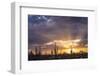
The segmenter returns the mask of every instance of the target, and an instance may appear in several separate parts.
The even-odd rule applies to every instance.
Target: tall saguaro
[[[54,50],[56,56],[57,54],[57,50],[58,52],[57,46],[55,41],[54,46]]]

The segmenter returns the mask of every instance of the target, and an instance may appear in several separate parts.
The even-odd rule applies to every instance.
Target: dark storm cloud
[[[50,16],[34,15],[28,15],[28,38],[29,44],[41,44],[55,40],[68,40],[81,38],[82,39],[87,39],[87,35],[88,23],[88,18],[86,17],[76,17],[60,16]]]

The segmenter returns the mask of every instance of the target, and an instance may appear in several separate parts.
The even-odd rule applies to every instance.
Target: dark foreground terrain
[[[28,56],[28,60],[30,61],[35,60],[49,60],[62,59],[75,59],[88,58],[88,53],[81,53],[83,54],[77,53],[78,54],[74,53],[72,54],[68,54],[54,55],[33,55],[31,52]]]

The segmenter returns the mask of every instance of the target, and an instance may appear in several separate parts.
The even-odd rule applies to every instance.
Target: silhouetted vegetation
[[[77,59],[84,58],[88,58],[88,53],[78,53],[68,54],[64,53],[66,54],[53,55],[33,55],[31,52],[28,56],[28,60],[48,60],[61,59]]]
[[[43,49],[42,50],[41,46],[36,46],[34,47],[35,51],[34,49],[35,54],[32,53],[32,50],[28,55],[28,60],[47,60],[60,59],[77,59],[84,58],[88,58],[88,53],[87,52],[83,52],[81,49],[79,53],[75,53],[73,52],[73,48],[71,45],[70,49],[70,53],[69,54],[67,53],[59,54],[58,51],[59,50],[55,41],[54,46],[52,51],[51,49],[51,54],[45,54],[43,55],[41,54]]]

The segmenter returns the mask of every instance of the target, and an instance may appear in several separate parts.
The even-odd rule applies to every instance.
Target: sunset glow
[[[66,41],[60,40],[55,40],[52,42],[45,43],[45,44],[41,46],[47,46],[45,45],[51,46],[49,45],[54,45],[55,42],[58,48],[59,48],[58,53],[58,54],[62,54],[66,53],[67,54],[72,54],[70,53],[71,47],[70,49],[71,45],[73,49],[72,48],[73,52],[74,53],[87,52],[87,50],[88,50],[86,46],[82,47],[79,45],[79,42],[82,40],[78,39],[75,40],[70,40]],[[50,55],[51,53],[51,48],[46,49],[46,48],[44,49],[48,50],[46,52],[43,48],[44,51],[42,51],[42,55]],[[33,53],[35,56],[34,50]]]

